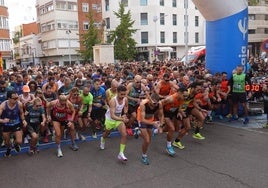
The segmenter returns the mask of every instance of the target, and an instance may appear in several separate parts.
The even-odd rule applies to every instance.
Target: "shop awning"
[[[172,52],[173,50],[173,48],[169,47],[157,47],[157,49],[161,52]]]

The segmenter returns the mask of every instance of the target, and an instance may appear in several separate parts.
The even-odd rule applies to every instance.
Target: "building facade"
[[[40,36],[38,40],[39,44],[41,45],[42,55],[40,59],[42,65],[52,64],[57,65],[68,65],[78,63],[80,60],[79,52],[80,47],[79,40],[79,35],[78,12],[78,7],[77,0],[67,0],[69,1],[61,0],[63,1],[56,0],[36,0],[37,19],[37,23],[40,31]]]
[[[252,4],[252,6],[249,6],[249,12],[248,19],[249,17],[248,30],[248,44],[249,54],[252,55],[257,56],[261,55],[262,49],[261,51],[261,46],[262,42],[266,39],[268,39],[268,0],[259,0],[261,1],[256,1],[256,4]]]
[[[6,67],[6,63],[12,59],[11,54],[11,44],[9,27],[8,18],[8,8],[5,3],[5,0],[0,0],[0,51],[2,58],[3,62],[3,66],[4,68]]]
[[[133,28],[138,29],[134,36],[133,36],[137,43],[137,49],[139,53],[137,57],[138,60],[143,60],[152,61],[156,59],[163,60],[173,58],[181,58],[187,50],[185,49],[186,39],[189,47],[204,45],[205,43],[205,20],[192,2],[187,0],[189,6],[186,6],[183,0],[138,0],[134,1],[128,0],[121,0],[120,2],[125,4],[125,9],[126,11],[130,10],[132,18],[135,22]],[[118,1],[108,0],[102,0],[103,18],[106,23],[105,34],[109,33],[110,30],[114,30],[120,22],[113,13],[118,11],[119,5]]]

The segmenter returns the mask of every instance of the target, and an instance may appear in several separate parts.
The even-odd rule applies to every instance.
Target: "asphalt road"
[[[242,187],[263,188],[268,187],[268,165],[267,161],[268,155],[267,145],[268,141],[268,134],[266,129],[259,129],[248,127],[233,126],[233,123],[219,122],[205,126],[201,133],[207,138],[203,141],[193,139],[190,134],[182,141],[186,147],[184,150],[177,150],[175,157],[168,156],[165,151],[165,134],[157,135],[153,140],[149,152],[150,165],[147,166],[141,163],[141,139],[129,138],[125,154],[128,158],[128,162],[125,165],[117,160],[117,156],[119,148],[119,136],[113,136],[107,140],[106,147],[103,151],[99,150],[99,140],[96,140],[79,143],[80,148],[79,151],[72,151],[66,144],[63,148],[64,157],[60,159],[56,157],[56,149],[49,147],[43,150],[38,154],[33,156],[29,156],[25,153],[18,154],[8,158],[0,158],[0,187],[43,188],[67,188],[71,187],[88,188],[123,188],[142,187],[167,188],[171,187],[194,188],[238,188]]]

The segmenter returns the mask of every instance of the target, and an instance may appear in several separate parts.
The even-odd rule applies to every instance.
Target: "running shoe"
[[[219,115],[219,119],[222,120],[223,120],[223,116],[221,115]]]
[[[73,144],[72,142],[71,148],[73,151],[77,151],[79,148],[75,142]]]
[[[229,119],[232,118],[232,114],[228,114],[229,115],[225,115],[227,116],[225,117]]]
[[[24,144],[28,144],[29,142],[28,138],[26,136],[24,139]]]
[[[233,120],[238,120],[239,119],[238,115],[233,115]]]
[[[11,148],[7,148],[6,152],[4,153],[4,157],[10,157],[11,155]]]
[[[146,165],[149,165],[149,160],[147,156],[142,156],[142,163]]]
[[[104,141],[103,137],[101,137],[100,148],[102,150],[106,149],[105,148],[105,139]]]
[[[63,154],[61,149],[59,148],[57,151],[57,157],[59,158],[63,157]]]
[[[118,155],[118,159],[121,161],[126,162],[127,160],[127,159],[124,155],[124,153],[119,153]]]
[[[175,141],[171,144],[175,147],[176,147],[180,149],[184,149],[185,147],[185,145],[184,147],[180,141],[179,142],[175,142]]]
[[[1,144],[1,147],[5,147],[5,141],[3,140]]]
[[[206,138],[204,137],[199,133],[195,133],[191,136],[196,139],[203,140]]]
[[[36,154],[40,152],[41,151],[37,148],[39,147],[34,147],[34,153]]]
[[[75,140],[79,140],[79,135],[77,131],[75,135],[77,136],[75,136]]]
[[[63,135],[63,139],[67,139],[67,131],[69,130],[65,129],[64,130]]]
[[[95,133],[93,133],[92,136],[92,138],[96,139],[97,138],[97,134]]]
[[[170,146],[166,148],[167,153],[171,156],[174,156],[176,153],[173,148],[174,147]]]
[[[80,138],[82,141],[86,141],[86,137],[84,135],[80,134]]]
[[[17,153],[21,151],[21,149],[20,145],[16,143],[14,146],[15,152],[17,152]]]
[[[264,126],[263,124],[263,128],[268,128],[268,124],[267,122]]]
[[[246,117],[243,122],[243,124],[248,124],[249,123],[249,119],[250,118]]]
[[[28,153],[30,156],[34,155],[35,152],[34,151],[33,147],[30,147]]]
[[[138,127],[137,126],[134,130],[134,138],[137,139],[139,138],[140,131]]]

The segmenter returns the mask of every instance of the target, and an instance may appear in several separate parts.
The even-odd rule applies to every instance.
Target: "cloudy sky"
[[[36,17],[35,4],[36,0],[5,0],[5,4],[7,5],[9,14],[9,22],[10,30],[13,31],[15,26],[17,26],[24,23],[28,23],[36,21]]]

